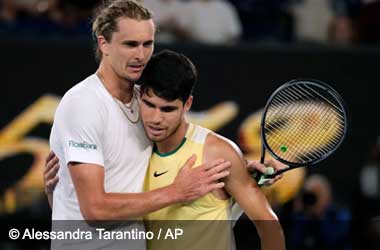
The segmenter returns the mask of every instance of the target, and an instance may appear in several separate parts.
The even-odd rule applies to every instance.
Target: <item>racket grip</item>
[[[259,172],[255,172],[253,175],[258,185],[261,186],[265,184],[265,182],[275,177],[276,176],[274,168],[270,167],[267,167],[264,173]]]

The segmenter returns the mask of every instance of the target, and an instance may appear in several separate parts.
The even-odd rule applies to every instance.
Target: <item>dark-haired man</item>
[[[196,164],[212,161],[221,157],[232,163],[229,176],[224,177],[225,187],[211,192],[191,202],[179,204],[174,204],[144,216],[148,230],[156,231],[157,227],[162,227],[162,221],[180,221],[179,225],[185,228],[184,234],[194,234],[185,239],[172,241],[155,239],[148,242],[148,249],[154,250],[161,249],[230,249],[234,247],[226,239],[230,233],[226,228],[229,224],[215,224],[215,221],[226,221],[231,220],[231,198],[235,199],[248,215],[250,219],[254,221],[260,237],[262,249],[269,250],[269,249],[278,250],[285,249],[285,245],[282,230],[277,218],[260,189],[246,170],[246,163],[238,147],[227,139],[204,128],[186,121],[185,114],[190,110],[193,100],[192,93],[197,76],[195,67],[189,59],[183,55],[171,51],[165,50],[153,56],[142,75],[140,109],[142,121],[148,138],[155,143],[145,181],[145,190],[149,191],[161,188],[173,182],[180,171],[181,167],[188,157],[196,155]],[[190,228],[196,228],[195,234]],[[187,222],[194,223],[190,227]]]

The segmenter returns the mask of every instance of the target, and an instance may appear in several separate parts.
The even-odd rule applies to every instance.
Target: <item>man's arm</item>
[[[142,193],[106,193],[104,187],[104,168],[98,165],[92,164],[73,163],[69,164],[69,169],[75,188],[82,214],[86,220],[106,220],[133,219],[175,203],[191,201],[200,197],[213,190],[224,186],[224,182],[217,182],[218,179],[225,177],[229,174],[230,163],[223,160],[219,159],[196,168],[192,168],[197,157],[193,156],[187,161],[174,181],[171,185],[151,191]]]
[[[57,174],[59,169],[58,159],[55,155],[53,151],[50,151],[47,157],[46,158],[45,166],[43,174],[44,185],[45,189],[45,193],[47,196],[50,207],[52,208],[53,204],[53,192],[55,187],[59,180],[59,178]]]
[[[261,248],[264,250],[280,250],[285,249],[285,242],[282,228],[276,216],[261,190],[246,169],[246,163],[238,147],[222,137],[215,134],[211,134],[207,137],[203,160],[207,162],[223,155],[225,159],[231,162],[230,175],[224,179],[225,183],[225,190],[233,197],[248,216],[254,222],[261,240]]]

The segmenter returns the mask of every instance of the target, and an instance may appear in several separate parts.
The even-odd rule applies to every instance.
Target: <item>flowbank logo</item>
[[[91,150],[97,150],[97,145],[93,144],[90,144],[86,142],[77,142],[70,140],[69,141],[69,147],[80,148]]]

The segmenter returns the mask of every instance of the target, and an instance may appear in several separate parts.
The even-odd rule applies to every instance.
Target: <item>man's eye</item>
[[[138,43],[136,42],[131,41],[129,42],[124,42],[124,46],[125,45],[129,47],[137,47],[138,45]]]
[[[145,47],[151,47],[153,45],[153,41],[150,41],[145,43],[142,45]]]
[[[152,108],[156,107],[151,103],[144,100],[143,99],[144,104],[149,107]]]
[[[171,107],[165,107],[160,109],[162,110],[160,111],[165,112],[171,112],[175,110],[175,108]]]

